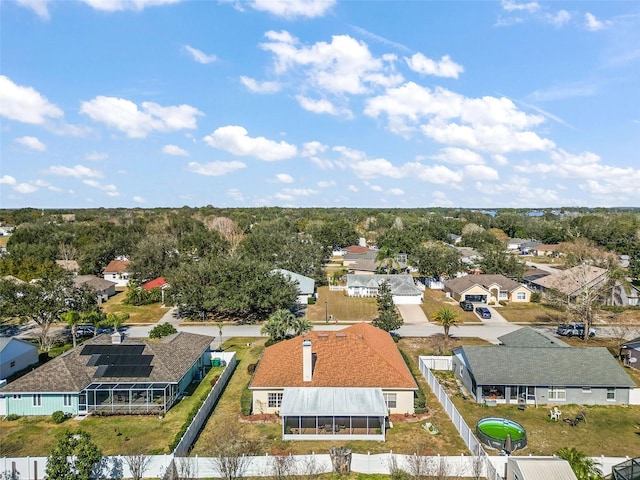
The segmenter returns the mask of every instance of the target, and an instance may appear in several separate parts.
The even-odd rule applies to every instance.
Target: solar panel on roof
[[[81,355],[107,354],[134,355],[141,355],[145,347],[144,345],[100,345],[93,344],[84,346],[80,354]]]
[[[135,366],[150,365],[154,355],[127,355],[101,354],[102,355],[93,354],[87,364],[87,366],[106,365],[124,365]]]
[[[102,373],[101,377],[124,377],[130,378],[143,377],[149,377],[153,368],[152,366],[146,365],[140,366],[122,365],[117,366],[106,366],[106,369]],[[103,367],[99,367],[99,371],[100,369]],[[96,377],[95,373],[93,377]]]

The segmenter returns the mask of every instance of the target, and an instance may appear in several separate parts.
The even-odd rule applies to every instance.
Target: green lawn
[[[457,302],[451,299],[446,297],[444,292],[440,290],[425,289],[421,307],[430,322],[437,310],[446,305],[453,309],[459,315],[458,318],[459,323],[464,324],[476,323],[481,324],[481,320],[472,312],[462,310]]]
[[[542,325],[559,325],[568,321],[566,313],[539,303],[508,303],[507,305],[495,307],[504,318],[509,322],[522,323],[530,323]]]
[[[139,306],[127,305],[122,302],[126,299],[126,289],[123,291],[119,291],[116,295],[111,297],[108,301],[102,304],[102,310],[106,313],[129,313],[129,318],[124,324],[141,323],[157,323],[168,310],[168,307],[162,307],[160,303]]]
[[[22,417],[14,421],[0,420],[0,456],[48,456],[60,436],[65,429],[73,431],[80,429],[87,431],[105,455],[144,453],[151,454],[170,453],[169,446],[184,423],[190,410],[211,390],[210,380],[221,373],[222,368],[212,368],[191,395],[185,397],[162,418],[155,416],[135,415],[95,417],[90,416],[81,421],[70,419],[61,424],[55,424],[50,421],[50,417]]]
[[[333,315],[333,318],[342,321],[352,322],[369,321],[377,316],[377,300],[374,296],[373,298],[347,297],[346,291],[330,291],[328,286],[318,287],[318,299],[316,304],[307,306],[307,318],[312,322],[325,322],[325,315]]]

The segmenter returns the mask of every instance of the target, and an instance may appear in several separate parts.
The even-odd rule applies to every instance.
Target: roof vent
[[[325,333],[320,333],[316,336],[318,336],[318,338],[328,338],[329,336],[329,334]]]
[[[337,333],[336,336],[336,338],[346,338],[347,336],[346,334],[342,333]]]

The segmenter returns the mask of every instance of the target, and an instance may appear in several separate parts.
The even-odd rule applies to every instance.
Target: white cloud
[[[332,150],[336,152],[340,153],[341,156],[347,160],[363,160],[367,158],[366,154],[364,152],[347,147],[343,146],[335,146]]]
[[[141,204],[146,202],[146,201],[143,197],[139,196],[135,196],[132,198],[134,202],[139,203]]]
[[[439,62],[425,56],[421,53],[416,53],[409,58],[404,58],[409,67],[414,71],[422,74],[448,78],[458,78],[460,73],[464,73],[464,67],[451,60],[449,55],[442,56]]]
[[[175,145],[168,144],[168,145],[163,146],[161,151],[165,154],[175,156],[179,156],[188,157],[189,153],[185,150]]]
[[[326,159],[319,158],[314,156],[315,157],[310,157],[311,162],[313,163],[319,168],[323,170],[333,170],[336,166],[336,165],[333,161]]]
[[[91,169],[85,166],[79,164],[73,167],[68,167],[59,165],[48,167],[43,173],[52,175],[61,176],[66,176],[78,178],[91,177],[96,178],[100,178],[104,175],[100,171]]]
[[[354,185],[351,184],[347,186],[347,189],[352,192],[356,193],[360,190]]]
[[[498,165],[503,166],[510,164],[508,158],[503,155],[498,154],[494,154],[492,158]]]
[[[351,162],[349,166],[358,178],[367,179],[376,178],[381,176],[395,178],[403,178],[407,174],[386,159],[375,159],[373,160],[362,160]]]
[[[16,185],[17,184],[17,180],[13,177],[9,175],[2,175],[4,176],[0,177],[0,184],[12,185]]]
[[[336,185],[336,182],[334,181],[318,181],[317,183],[318,187],[323,188],[327,188],[332,187]]]
[[[85,155],[85,160],[90,161],[102,161],[106,160],[110,157],[107,153],[101,152],[92,152],[90,153]]]
[[[290,188],[283,188],[279,193],[274,194],[274,198],[284,201],[292,201],[299,197],[305,197],[313,195],[318,193],[317,191],[312,189]]]
[[[411,173],[412,176],[426,182],[438,184],[448,185],[452,186],[463,181],[463,175],[459,172],[454,171],[445,166],[440,165],[430,166],[424,165],[420,163],[410,163],[405,166],[406,170]]]
[[[207,54],[198,49],[194,48],[189,45],[184,45],[184,50],[197,62],[203,64],[207,64],[215,62],[217,59],[216,55],[212,54]]]
[[[215,161],[210,163],[202,164],[195,162],[190,162],[187,169],[192,172],[200,175],[211,176],[222,176],[233,172],[240,169],[246,168],[246,166],[243,162],[237,161],[224,162],[220,161]]]
[[[112,184],[103,185],[98,182],[94,180],[83,180],[83,183],[89,186],[100,190],[110,197],[116,197],[120,196],[116,186]]]
[[[584,96],[591,96],[597,93],[600,88],[599,84],[591,82],[573,82],[575,83],[570,83],[552,86],[548,88],[534,91],[527,96],[527,99],[534,101],[549,101],[560,100],[568,98]]]
[[[35,13],[44,20],[49,20],[50,16],[48,9],[48,5],[51,0],[17,0],[17,4],[24,7],[31,9]]]
[[[197,129],[196,117],[204,114],[195,108],[186,104],[166,107],[150,102],[143,102],[140,110],[135,103],[125,99],[113,97],[98,96],[87,102],[82,102],[80,112],[87,115],[95,121],[103,123],[124,133],[131,138],[145,138],[151,131],[167,132],[185,129]]]
[[[314,113],[323,114],[323,113],[336,116],[343,116],[349,119],[353,118],[353,114],[350,110],[346,109],[337,108],[333,103],[326,99],[313,100],[303,95],[297,95],[296,99],[301,107],[306,110]]]
[[[398,188],[390,188],[387,193],[392,194],[390,195],[401,196],[405,194],[405,193],[402,189]]]
[[[373,191],[378,192],[382,192],[383,190],[383,188],[382,187],[378,185],[373,184],[368,187]]]
[[[587,30],[592,31],[597,31],[605,29],[611,25],[611,21],[600,21],[592,14],[588,12],[585,15],[585,22],[586,22],[585,26]]]
[[[289,19],[300,17],[313,18],[325,15],[335,4],[335,0],[251,0],[249,4],[253,9],[270,13],[276,16],[283,17]]]
[[[372,55],[366,44],[347,35],[334,35],[330,43],[318,42],[310,46],[299,46],[299,40],[285,31],[277,32],[271,31],[264,34],[271,41],[261,44],[261,48],[274,54],[274,70],[278,75],[296,69],[306,78],[306,84],[314,89],[334,94],[365,94],[374,86],[388,86],[395,85],[402,81],[402,77],[393,70],[393,56],[377,58]]]
[[[279,173],[281,174],[276,174],[276,180],[281,183],[291,183],[295,180],[294,179],[291,175],[284,173]]]
[[[30,136],[24,136],[15,139],[16,142],[32,150],[43,152],[47,150],[47,146],[43,143],[36,137]]]
[[[301,157],[310,157],[315,156],[327,150],[328,147],[317,141],[310,141],[312,142],[307,142],[303,144],[302,148]]]
[[[262,137],[253,138],[248,136],[247,130],[240,126],[225,126],[217,129],[209,136],[204,137],[204,141],[210,146],[224,150],[238,156],[252,156],[267,161],[272,161],[288,159],[297,155],[297,147],[283,141],[279,142]]]
[[[23,194],[27,194],[32,193],[38,190],[38,187],[34,185],[27,183],[21,183],[14,186],[13,185],[13,189],[19,193]]]
[[[534,13],[540,9],[539,3],[535,1],[526,3],[518,3],[513,0],[502,0],[501,4],[503,9],[510,12],[517,11],[525,11],[529,13]]]
[[[484,164],[484,160],[481,155],[471,150],[451,147],[441,149],[440,153],[431,157],[431,158],[449,163],[466,165],[473,164]]]
[[[499,175],[497,170],[491,167],[483,165],[467,165],[464,169],[465,177],[471,180],[490,181],[495,181],[499,180]]]
[[[378,35],[355,25],[350,25],[354,30],[361,35],[369,39],[393,48],[407,52],[411,52],[411,49],[405,45],[397,42],[392,41],[384,37]]]
[[[10,79],[4,75],[0,75],[0,116],[25,123],[36,124],[43,124],[49,118],[56,118],[64,116],[62,110],[50,102],[32,87],[28,87],[17,85]]]
[[[558,28],[564,26],[571,19],[571,15],[568,11],[564,10],[560,10],[553,14],[547,14],[546,17],[547,21]]]
[[[252,78],[244,76],[240,76],[240,80],[243,85],[253,93],[266,94],[276,93],[281,90],[282,86],[279,82],[271,81],[265,81],[259,82]]]
[[[244,199],[242,192],[235,188],[231,188],[226,191],[226,194],[232,198],[237,201],[243,201]]]
[[[183,0],[81,0],[85,3],[97,10],[105,11],[109,12],[130,10],[141,11],[147,7],[167,5],[181,2]]]

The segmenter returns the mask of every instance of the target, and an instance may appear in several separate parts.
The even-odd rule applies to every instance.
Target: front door
[[[527,403],[535,403],[535,387],[531,386],[518,386],[518,400]]]
[[[88,413],[87,404],[87,393],[85,392],[81,392],[79,396],[78,414],[86,414]]]

